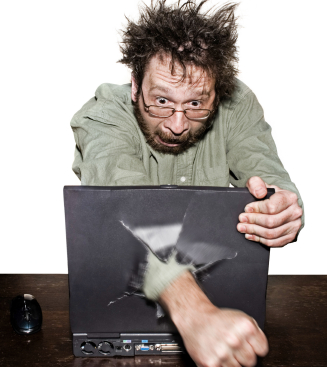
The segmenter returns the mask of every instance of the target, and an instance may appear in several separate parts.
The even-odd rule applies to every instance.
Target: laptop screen
[[[70,315],[71,329],[73,333],[96,333],[112,335],[128,333],[178,333],[168,316],[157,318],[157,305],[143,296],[141,288],[136,286],[138,278],[146,266],[147,255],[150,250],[162,261],[166,261],[174,250],[177,255],[177,261],[186,264],[192,264],[196,268],[195,275],[202,289],[216,306],[239,309],[256,319],[260,327],[264,328],[265,312],[265,299],[269,259],[269,248],[245,239],[244,235],[236,230],[239,214],[243,211],[246,204],[256,200],[245,188],[189,187],[152,186],[148,187],[110,187],[66,186],[64,190],[70,296]],[[268,197],[275,191],[268,188]]]

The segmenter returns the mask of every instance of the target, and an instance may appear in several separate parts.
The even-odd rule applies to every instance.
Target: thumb
[[[259,177],[257,176],[253,176],[247,181],[246,185],[252,195],[256,197],[258,199],[264,198],[267,194],[267,190],[265,182]]]

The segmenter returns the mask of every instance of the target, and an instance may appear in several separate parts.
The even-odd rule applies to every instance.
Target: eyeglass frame
[[[169,107],[164,107],[153,105],[146,105],[145,102],[144,97],[143,90],[141,87],[141,90],[142,98],[146,113],[150,113],[149,108],[150,107],[152,106],[155,107],[162,109],[169,109],[173,111],[171,115],[167,116],[162,116],[154,115],[152,116],[163,118],[168,118],[174,115],[175,112],[183,112],[186,118],[190,120],[204,120],[209,118],[210,114],[214,112],[214,110],[204,109],[191,109],[177,110],[173,108]],[[196,110],[207,111],[209,112],[208,116],[200,118],[189,118],[186,111],[188,111],[189,110]]]

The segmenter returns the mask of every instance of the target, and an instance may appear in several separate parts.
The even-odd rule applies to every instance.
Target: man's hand
[[[186,349],[198,367],[229,367],[254,366],[256,363],[256,355],[265,356],[268,351],[268,345],[266,337],[253,318],[240,311],[227,309],[219,309],[212,304],[199,287],[192,276],[189,272],[186,272],[161,293],[162,294],[159,301],[169,313],[172,319],[179,331],[183,339]]]
[[[294,240],[301,226],[301,217],[303,213],[301,208],[298,204],[296,194],[287,190],[283,190],[274,185],[268,185],[260,177],[252,177],[247,181],[247,186],[251,194],[260,199],[266,196],[267,192],[267,188],[275,188],[275,193],[268,199],[248,204],[245,208],[245,213],[240,214],[239,218],[240,222],[237,226],[238,231],[245,234],[246,239],[258,242],[270,247],[282,247]]]

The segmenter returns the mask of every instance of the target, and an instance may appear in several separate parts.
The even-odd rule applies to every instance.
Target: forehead
[[[172,73],[172,61],[171,57],[164,55],[161,56],[157,55],[151,59],[147,67],[144,75],[143,84],[149,88],[153,88],[159,84],[162,87],[167,86],[167,88],[181,89],[202,90],[209,92],[214,89],[215,81],[213,77],[209,76],[207,72],[201,68],[192,64],[186,65],[185,75],[182,67],[177,61],[174,65],[173,74]]]

